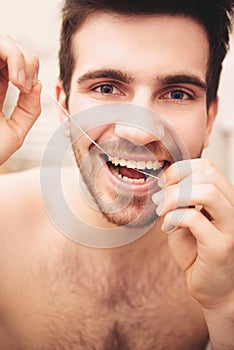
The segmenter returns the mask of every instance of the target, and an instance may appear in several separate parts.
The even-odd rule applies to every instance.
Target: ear
[[[218,110],[218,106],[219,100],[217,96],[216,99],[213,101],[211,103],[208,110],[207,117],[206,135],[204,146],[205,149],[209,144],[210,136],[214,123],[215,120],[217,115]]]
[[[65,121],[68,117],[64,110],[62,109],[65,109],[68,113],[68,109],[66,103],[66,95],[61,81],[58,81],[56,85],[56,98],[59,103],[60,103],[63,108],[61,108],[58,104],[58,111],[61,122]]]

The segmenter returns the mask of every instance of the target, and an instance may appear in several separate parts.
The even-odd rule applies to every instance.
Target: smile
[[[114,175],[118,178],[125,182],[136,184],[144,184],[152,179],[157,176],[161,172],[168,162],[166,161],[157,161],[159,160],[149,161],[151,160],[145,161],[142,160],[138,161],[120,158],[110,158],[105,154],[103,157],[108,167],[112,173]]]

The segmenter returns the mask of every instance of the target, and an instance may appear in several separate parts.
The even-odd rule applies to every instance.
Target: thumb
[[[20,92],[16,107],[15,107],[11,116],[8,122],[9,126],[15,134],[16,138],[19,139],[15,141],[21,146],[27,134],[37,119],[41,112],[40,96],[41,90],[41,83],[38,81],[36,85],[32,87],[31,92],[29,93]]]
[[[176,261],[179,267],[185,272],[190,268],[196,259],[197,255],[197,246],[195,237],[191,234],[189,230],[185,228],[181,228],[183,229],[178,229],[168,234],[168,243],[170,250]]]
[[[41,110],[40,99],[41,88],[41,84],[39,82],[31,89],[30,93],[20,92],[16,107],[14,109],[10,119],[6,120],[2,114],[0,117],[0,139],[1,143],[0,154],[0,164],[4,163],[16,150],[20,148],[28,132],[40,114]]]

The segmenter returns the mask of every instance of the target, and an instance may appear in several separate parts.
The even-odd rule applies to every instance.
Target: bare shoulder
[[[38,229],[39,224],[47,224],[48,219],[43,200],[42,181],[46,181],[46,187],[53,187],[54,179],[54,172],[53,168],[45,169],[43,173],[44,177],[43,179],[40,167],[32,169],[20,172],[5,174],[0,175],[0,202],[1,206],[0,215],[0,221],[2,229],[0,231],[0,238],[4,228],[13,231],[17,226],[19,230],[33,229],[35,224]],[[68,191],[72,192],[71,187],[71,183],[74,183],[74,170],[68,168],[64,170],[64,182],[66,186],[70,185]]]
[[[26,196],[32,189],[37,190],[39,190],[40,184],[40,172],[39,168],[33,168],[35,169],[31,169],[24,171],[5,174],[0,175],[0,185],[1,197],[4,196],[4,200],[11,197],[12,199],[19,195],[22,196]]]
[[[10,225],[14,222],[15,226],[19,220],[21,224],[26,217],[33,209],[36,210],[40,204],[40,174],[39,169],[34,169],[26,171],[0,175],[0,191],[1,195],[0,202],[1,200],[0,222],[3,229],[3,225]]]

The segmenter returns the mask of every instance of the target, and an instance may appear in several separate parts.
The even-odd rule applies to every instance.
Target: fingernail
[[[165,232],[168,234],[174,232],[177,228],[177,226],[170,224],[168,224],[165,229]]]
[[[152,199],[155,204],[160,204],[160,202],[162,202],[165,198],[165,191],[161,191],[163,190],[160,191],[156,193],[152,196]]]
[[[24,69],[20,69],[18,73],[18,81],[20,84],[20,85],[24,86],[25,84],[25,74]]]
[[[166,184],[165,179],[165,177],[161,176],[158,181],[158,185],[160,188],[164,188]]]
[[[156,209],[156,213],[158,216],[162,216],[161,215],[162,212],[163,206],[161,203]]]
[[[28,78],[25,83],[24,86],[24,90],[27,94],[28,93],[31,91],[33,81],[32,78]]]

